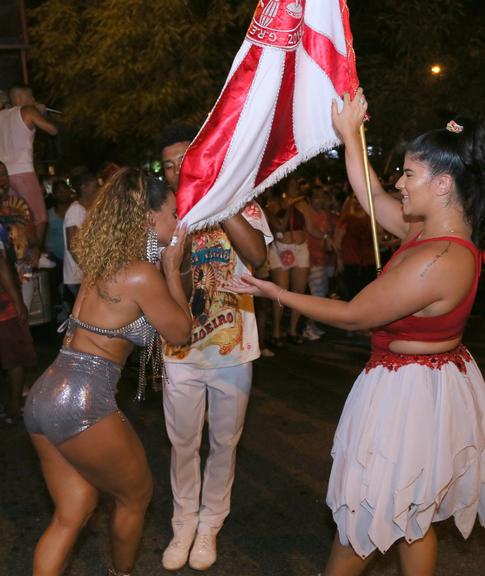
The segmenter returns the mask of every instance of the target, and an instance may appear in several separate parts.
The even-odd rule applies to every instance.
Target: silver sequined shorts
[[[28,395],[24,410],[24,422],[29,433],[43,434],[54,444],[59,444],[86,430],[106,416],[118,411],[115,396],[122,366],[105,358],[63,347],[55,360],[34,384]]]

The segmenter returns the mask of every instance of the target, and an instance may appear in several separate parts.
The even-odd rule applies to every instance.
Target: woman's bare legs
[[[361,574],[368,564],[375,554],[372,554],[364,559],[360,556],[356,554],[351,546],[345,546],[341,544],[337,533],[335,536],[332,546],[330,556],[325,571],[324,576],[357,576]]]
[[[39,456],[45,481],[55,506],[55,510],[50,524],[43,534],[36,546],[34,554],[33,576],[56,576],[63,573],[79,532],[89,518],[96,506],[98,495],[97,490],[82,477],[62,455],[59,451],[45,436],[33,434],[32,439]]]
[[[295,267],[290,269],[290,286],[292,292],[301,293],[305,293],[308,284],[309,268]],[[290,328],[289,333],[293,336],[297,336],[297,327],[298,321],[301,315],[300,313],[292,309],[290,319]]]
[[[98,490],[112,495],[115,500],[115,509],[111,526],[111,541],[112,561],[114,568],[123,572],[130,572],[134,566],[142,534],[145,511],[150,501],[152,490],[152,479],[142,444],[128,422],[122,420],[118,413],[114,413],[80,434],[56,447],[42,435],[32,435],[34,444],[39,454],[45,478],[56,508],[52,522],[37,545],[34,557],[34,576],[57,576],[62,574],[79,531],[86,522],[95,507]]]
[[[289,280],[290,276],[289,271],[282,268],[276,268],[271,270],[271,280],[281,288],[286,289],[290,288],[289,287]],[[277,302],[273,302],[273,319],[272,336],[277,339],[281,337],[281,320],[283,312],[283,308]]]
[[[417,540],[410,544],[405,541],[401,541],[398,545],[401,567],[403,576],[433,576],[435,572],[437,560],[437,539],[433,527],[430,527],[424,538]],[[360,575],[374,555],[372,553],[368,558],[363,559],[355,553],[351,546],[342,546],[337,533],[332,546],[330,557],[325,570],[325,576],[356,576]]]
[[[400,542],[398,546],[402,571],[403,576],[434,576],[436,567],[438,546],[436,534],[432,526],[431,526],[425,536],[421,539],[417,540],[410,544],[405,541]]]

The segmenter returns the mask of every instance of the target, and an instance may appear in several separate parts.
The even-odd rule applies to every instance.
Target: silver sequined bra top
[[[84,322],[70,315],[68,319],[58,328],[58,332],[66,332],[67,345],[72,340],[76,327],[87,330],[93,333],[111,338],[121,338],[143,348],[140,357],[140,365],[136,398],[141,401],[145,396],[146,380],[146,366],[151,359],[152,365],[152,377],[154,384],[159,378],[163,384],[166,378],[162,359],[161,342],[157,331],[148,321],[143,315],[125,326],[113,329],[100,328]]]
[[[122,338],[138,346],[145,347],[151,347],[156,334],[156,330],[143,315],[138,318],[134,321],[122,327],[112,329],[102,328],[86,323],[70,315],[68,319],[58,328],[58,332],[62,332],[66,331],[67,340],[71,340],[76,326],[96,334],[105,336],[109,338]]]

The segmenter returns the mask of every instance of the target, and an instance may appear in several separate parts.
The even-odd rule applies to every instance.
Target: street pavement
[[[236,479],[233,492],[232,511],[218,538],[218,562],[206,573],[211,576],[322,576],[335,530],[331,515],[325,504],[325,496],[331,464],[330,451],[334,432],[346,397],[369,352],[369,341],[366,335],[350,335],[331,328],[320,341],[299,346],[288,345],[273,358],[262,358],[255,363],[253,389],[244,432],[239,446]],[[23,425],[0,425],[0,576],[26,576],[31,574],[31,561],[34,545],[49,521],[52,506],[42,479],[37,459]],[[120,404],[136,428],[145,446],[155,479],[155,492],[148,514],[140,557],[134,575],[151,576],[169,574],[161,566],[161,552],[170,539],[171,496],[169,478],[169,443],[164,429],[160,395],[152,392],[140,407],[131,401],[136,383],[136,369],[128,367],[124,372],[120,387]],[[477,524],[468,541],[464,541],[451,520],[436,525],[440,543],[437,576],[485,576],[485,529]],[[105,576],[108,553],[108,520],[112,502],[107,498],[102,498],[97,512],[83,532],[65,576]],[[59,346],[59,338],[51,327],[38,327],[33,330],[40,360],[38,374],[53,359]],[[464,340],[485,371],[485,318],[473,317]],[[394,576],[399,574],[397,554],[392,550],[386,556],[377,556],[365,574],[369,576]],[[195,575],[196,571],[186,568],[174,573],[183,576]],[[208,450],[205,440],[203,455]]]

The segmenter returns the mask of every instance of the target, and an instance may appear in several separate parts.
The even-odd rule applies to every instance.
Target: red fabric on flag
[[[232,66],[229,79],[200,133],[188,149],[182,165],[177,196],[178,213],[192,230],[218,223],[240,211],[247,202],[297,168],[299,164],[339,144],[331,119],[331,101],[340,98],[345,91],[354,92],[358,85],[346,0],[260,0],[245,38]]]
[[[278,121],[273,123],[272,128],[260,167],[255,182],[256,186],[266,179],[274,170],[298,154],[294,138],[293,129],[293,89],[295,74],[295,59],[296,53],[293,51],[285,54],[285,65],[283,77],[274,116]]]
[[[340,6],[345,38],[346,42],[348,67],[349,81],[349,92],[354,95],[359,86],[359,83],[356,66],[356,58],[353,46],[353,36],[351,31],[349,9],[348,10],[347,0],[340,0]]]
[[[305,26],[302,42],[305,49],[309,55],[329,77],[339,95],[342,96],[345,92],[349,92],[352,88],[351,80],[349,74],[347,57],[339,53],[331,40],[324,35],[317,32],[308,26]]]
[[[246,58],[230,80],[203,128],[191,145],[191,153],[184,158],[183,169],[180,175],[179,188],[184,190],[184,194],[177,194],[177,204],[178,214],[181,219],[206,193],[210,189],[217,177],[223,163],[248,93],[255,75],[262,48],[253,44],[250,49]]]

